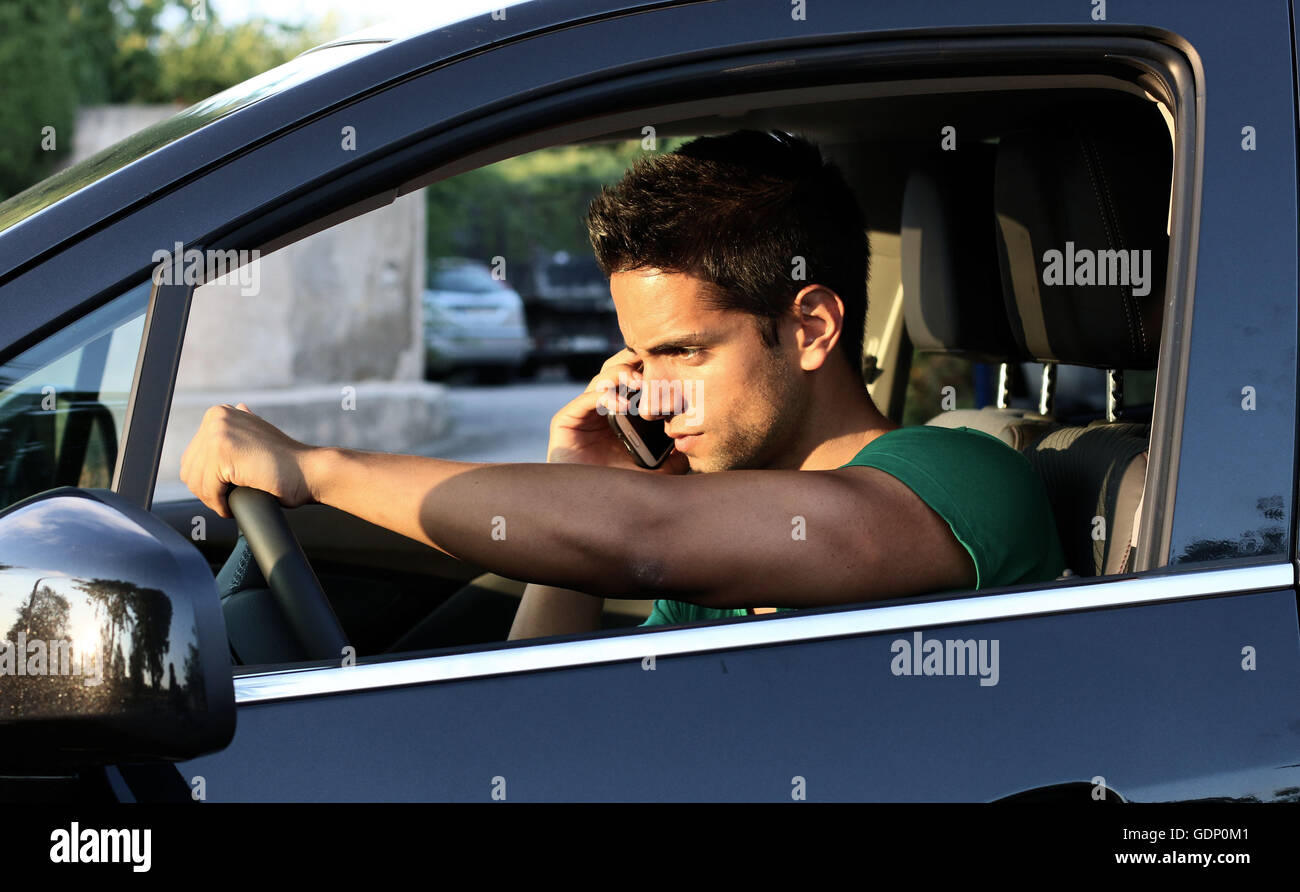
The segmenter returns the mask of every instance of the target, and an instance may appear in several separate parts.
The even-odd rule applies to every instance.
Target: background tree
[[[525,154],[435,183],[427,188],[427,256],[464,256],[487,262],[496,255],[528,263],[536,250],[550,252],[562,250],[580,256],[591,254],[586,225],[587,206],[603,185],[616,183],[635,159],[647,153],[638,140],[563,147]],[[659,141],[656,152],[669,152],[688,140],[680,138]]]
[[[76,75],[71,50],[71,30],[65,8],[49,0],[5,0],[0,5],[0,198],[7,197],[49,174],[59,157],[69,150],[77,100]]]
[[[330,16],[308,25],[293,26],[258,18],[226,26],[209,0],[204,20],[194,20],[190,0],[0,0],[0,201],[47,177],[71,149],[77,107],[104,104],[164,103],[191,104],[274,67],[333,35],[339,28]],[[53,151],[46,135],[45,127],[54,127]]]
[[[187,105],[192,104],[277,66],[324,41],[337,30],[332,17],[304,26],[293,26],[261,18],[229,25],[222,23],[209,7],[209,19],[204,22],[189,20],[162,34],[158,41],[156,57],[160,70],[152,88],[153,101],[175,101]]]

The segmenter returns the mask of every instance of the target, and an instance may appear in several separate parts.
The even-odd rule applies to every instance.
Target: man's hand
[[[625,375],[631,390],[642,386],[641,364],[627,348],[607,359],[584,392],[567,404],[554,415],[551,423],[547,459],[551,463],[574,463],[633,469],[665,474],[684,474],[689,472],[689,464],[685,455],[673,450],[665,461],[656,469],[645,469],[632,458],[609,424],[608,414],[628,411],[627,399],[619,396],[617,388],[620,374]]]
[[[631,390],[644,386],[639,361],[635,360],[630,350],[624,349],[607,360],[585,391],[557,412],[551,422],[547,462],[590,464],[667,474],[685,474],[690,470],[686,457],[674,450],[657,469],[645,469],[632,458],[609,425],[608,413],[627,410],[627,399],[619,397],[617,389],[620,373],[624,374]],[[509,633],[510,640],[597,631],[601,628],[604,599],[574,590],[528,583]]]
[[[309,487],[304,466],[313,448],[290,438],[272,425],[253,413],[241,402],[235,408],[227,404],[211,407],[204,415],[198,431],[187,447],[181,459],[180,478],[204,504],[226,519],[232,516],[225,497],[233,486],[244,486],[265,491],[277,497],[283,506],[292,508],[316,500]]]

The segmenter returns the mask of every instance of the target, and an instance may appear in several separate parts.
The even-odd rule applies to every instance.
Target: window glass
[[[220,268],[231,274],[198,286],[193,293],[153,498],[153,509],[201,550],[219,578],[240,547],[235,526],[206,519],[179,475],[181,457],[211,405],[243,403],[286,434],[305,443],[470,461],[545,462],[552,416],[584,390],[605,360],[624,347],[608,282],[594,258],[586,226],[587,204],[648,151],[638,139],[536,150],[452,177],[264,255],[243,251]],[[505,640],[525,583],[492,575],[428,549],[359,531],[339,511],[292,511],[290,519],[339,620],[361,656],[421,650],[435,645]],[[603,625],[636,626],[650,613],[651,601],[608,599]],[[275,662],[243,639],[244,619],[228,614],[227,624],[241,663]],[[660,139],[653,152],[671,152],[687,138]]]
[[[199,286],[194,292],[154,496],[156,506],[194,498],[179,478],[180,457],[210,405],[243,403],[291,436],[308,443],[472,461],[545,461],[550,421],[624,345],[607,280],[594,260],[585,223],[586,207],[603,185],[616,183],[635,160],[647,153],[638,139],[539,149],[449,178],[264,256],[241,256],[237,274]],[[670,152],[689,138],[661,139],[655,152]]]
[[[64,485],[97,488],[110,487],[120,445],[119,440],[132,387],[152,283],[146,281],[0,366],[0,509],[41,491]]]

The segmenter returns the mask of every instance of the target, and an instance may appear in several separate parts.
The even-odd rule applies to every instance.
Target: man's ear
[[[810,371],[820,368],[833,353],[844,327],[844,307],[842,301],[834,291],[821,285],[809,285],[800,291],[794,299],[795,325],[795,346],[800,354],[800,363],[803,370]]]

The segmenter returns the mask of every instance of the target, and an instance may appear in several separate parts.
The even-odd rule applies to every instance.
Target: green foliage
[[[497,255],[527,261],[538,250],[591,254],[585,223],[587,207],[603,185],[615,184],[635,160],[645,154],[638,140],[543,149],[473,170],[433,184],[426,189],[428,256],[465,256],[485,261]],[[660,140],[658,151],[668,153],[688,139]]]
[[[72,54],[78,103],[82,105],[106,104],[114,99],[112,76],[118,54],[119,23],[112,4],[104,0],[65,0],[69,33],[69,46],[76,49]],[[53,9],[58,3],[49,3]]]
[[[293,27],[258,18],[230,25],[223,23],[212,0],[203,5],[204,18],[195,20],[192,0],[53,0],[51,6],[65,6],[70,30],[70,45],[75,48],[79,104],[196,102],[280,64],[321,41],[334,22],[328,18],[311,27]]]
[[[49,175],[58,159],[70,151],[77,106],[105,104],[158,103],[191,104],[274,67],[317,44],[338,27],[329,17],[310,27],[292,27],[258,19],[227,26],[218,18],[213,0],[204,4],[205,19],[195,20],[192,0],[0,0],[0,201]],[[41,148],[44,127],[54,127],[55,152]]]
[[[162,30],[158,20],[170,0],[109,0],[114,17],[113,32],[115,39],[115,50],[106,72],[110,90],[109,101],[115,103],[148,102],[162,100],[149,92],[160,76],[160,64],[155,51],[155,45]],[[176,5],[188,10],[188,5],[177,0]],[[106,0],[96,0],[103,5]]]
[[[187,21],[182,27],[167,32],[160,39],[156,56],[161,72],[153,87],[157,101],[177,101],[188,105],[203,99],[270,69],[323,42],[331,29],[330,20],[310,27],[294,27],[258,18],[228,26],[211,17],[205,22]]]
[[[77,101],[74,64],[69,48],[71,30],[63,8],[50,0],[7,0],[0,4],[0,199],[48,175],[57,158],[69,150]],[[52,126],[54,151],[48,151],[50,133],[44,129]]]
[[[169,7],[188,11],[190,7],[184,0],[46,0],[51,9],[62,9],[66,16],[69,36],[68,45],[73,55],[78,105],[156,101],[152,93],[161,73],[154,47],[163,31],[160,20]]]

